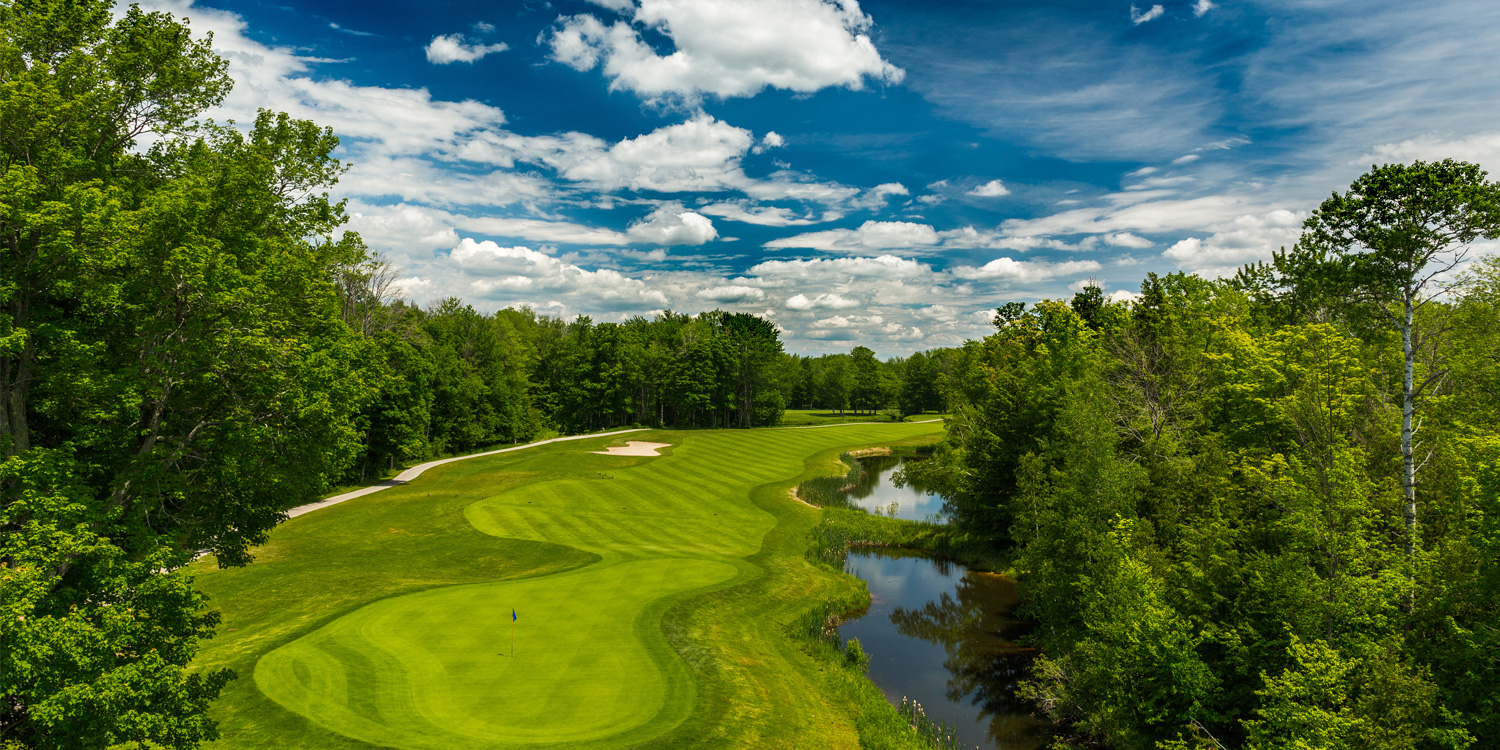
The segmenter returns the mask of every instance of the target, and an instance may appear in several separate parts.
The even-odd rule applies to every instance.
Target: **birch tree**
[[[1424,400],[1441,387],[1448,370],[1436,355],[1422,373],[1417,371],[1422,352],[1436,353],[1447,326],[1422,324],[1423,311],[1451,291],[1456,270],[1468,259],[1471,242],[1500,237],[1500,183],[1486,181],[1487,174],[1477,165],[1448,159],[1438,162],[1379,166],[1357,179],[1343,196],[1335,192],[1305,222],[1303,235],[1291,252],[1276,254],[1275,267],[1288,282],[1323,300],[1353,299],[1373,303],[1377,315],[1400,334],[1402,351],[1401,426],[1402,480],[1405,500],[1406,554],[1410,559],[1418,543],[1416,438],[1420,424],[1417,414]]]

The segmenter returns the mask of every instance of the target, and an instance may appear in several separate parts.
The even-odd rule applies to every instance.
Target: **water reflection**
[[[868,583],[873,599],[868,613],[840,628],[843,638],[858,637],[871,658],[870,677],[894,703],[907,696],[921,702],[930,717],[952,724],[964,745],[1003,750],[1032,750],[1043,747],[1049,739],[1048,724],[1030,715],[1029,708],[1014,698],[1015,683],[1024,677],[1033,652],[1014,643],[1028,626],[1013,616],[1019,598],[1015,582],[1003,576],[967,570],[958,565],[907,552],[883,551],[850,554],[851,569]]]
[[[942,497],[917,484],[909,484],[904,487],[896,487],[890,481],[890,477],[905,461],[922,459],[889,455],[862,456],[856,459],[863,469],[846,493],[850,502],[870,512],[891,515],[898,518],[947,523],[947,512]]]

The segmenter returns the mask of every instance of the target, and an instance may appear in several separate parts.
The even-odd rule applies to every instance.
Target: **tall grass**
[[[897,708],[898,713],[908,722],[914,732],[936,750],[961,750],[955,727],[949,723],[933,719],[925,714],[925,711],[917,701],[903,697]]]

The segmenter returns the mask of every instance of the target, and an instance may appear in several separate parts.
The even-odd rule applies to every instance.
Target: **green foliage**
[[[844,653],[844,659],[846,664],[852,668],[863,671],[868,668],[870,658],[861,645],[857,638],[852,638],[845,644]]]
[[[1085,290],[1068,307],[1052,301],[1000,309],[995,334],[965,347],[949,391],[955,418],[935,458],[904,470],[944,489],[959,508],[957,533],[979,534],[997,548],[1010,547],[1042,653],[1024,690],[1040,709],[1072,726],[1074,744],[1134,748],[1462,748],[1500,743],[1500,672],[1492,610],[1500,598],[1496,465],[1500,465],[1500,260],[1482,259],[1447,297],[1432,279],[1464,254],[1464,243],[1500,232],[1496,187],[1474,165],[1442,162],[1378,168],[1326,202],[1308,223],[1298,248],[1229,282],[1149,274],[1135,303],[1116,306]]]
[[[363,257],[357,238],[333,239],[343,210],[324,193],[343,168],[330,155],[338,140],[313,124],[265,112],[243,128],[192,124],[198,113],[221,100],[229,88],[224,63],[171,16],[97,2],[62,3],[40,0],[0,5],[0,455],[0,731],[10,743],[33,748],[192,747],[217,733],[204,711],[232,674],[187,667],[216,620],[179,568],[204,549],[226,564],[242,564],[287,507],[317,496],[351,462],[359,441],[352,419],[366,401],[365,346],[340,320],[335,270]]]

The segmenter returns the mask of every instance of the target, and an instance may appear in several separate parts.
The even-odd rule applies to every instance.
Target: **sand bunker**
[[[605,455],[626,456],[657,456],[659,449],[670,446],[670,444],[639,441],[628,441],[625,446],[615,446],[602,451],[593,451],[592,453]]]

